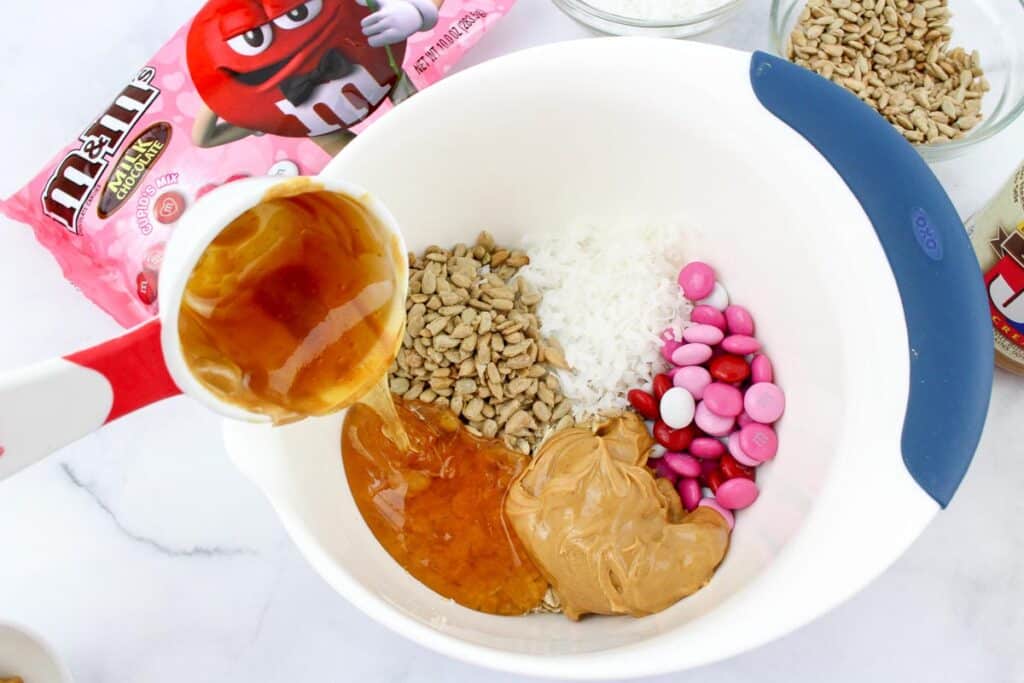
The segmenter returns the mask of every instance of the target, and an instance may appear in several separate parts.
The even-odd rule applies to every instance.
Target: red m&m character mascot
[[[197,14],[188,32],[186,52],[190,75],[207,108],[197,116],[193,132],[194,143],[203,148],[228,143],[256,133],[312,138],[331,154],[338,152],[353,136],[349,129],[366,118],[388,97],[396,101],[412,88],[401,68],[407,37],[436,25],[440,0],[210,0]]]

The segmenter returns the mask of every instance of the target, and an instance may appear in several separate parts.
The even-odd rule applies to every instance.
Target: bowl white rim
[[[70,671],[51,643],[36,631],[22,624],[6,620],[0,620],[0,632],[7,629],[24,637],[35,644],[46,657],[48,661],[57,671],[60,678],[60,683],[72,683],[73,679]],[[25,683],[33,683],[30,679]],[[12,672],[17,676],[17,672]]]

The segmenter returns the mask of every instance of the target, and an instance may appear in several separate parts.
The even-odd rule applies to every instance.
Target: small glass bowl
[[[554,4],[570,17],[583,24],[605,33],[617,35],[637,35],[672,38],[683,38],[707,31],[721,24],[732,16],[746,0],[731,0],[712,10],[683,19],[651,20],[622,16],[599,9],[582,0],[553,0]]]
[[[953,29],[951,47],[961,46],[968,51],[978,49],[981,55],[982,68],[992,88],[982,99],[982,121],[960,139],[948,142],[913,145],[929,163],[958,157],[975,145],[996,135],[1012,123],[1024,110],[1024,0],[950,0],[949,5],[953,15],[950,24]],[[806,5],[806,0],[772,0],[770,19],[773,46],[776,53],[785,58],[786,42],[801,12]]]

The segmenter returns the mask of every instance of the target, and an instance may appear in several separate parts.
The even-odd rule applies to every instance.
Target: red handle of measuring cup
[[[112,392],[112,403],[104,424],[162,399],[182,393],[167,369],[161,345],[161,323],[157,318],[135,328],[124,335],[90,348],[65,356],[65,360],[100,373],[108,382]]]
[[[0,480],[44,458],[54,451],[92,432],[117,418],[168,397],[182,393],[168,372],[161,346],[161,326],[159,320],[152,320],[114,339],[78,352],[0,375]]]

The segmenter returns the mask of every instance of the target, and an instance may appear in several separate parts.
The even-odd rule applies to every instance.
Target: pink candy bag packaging
[[[20,191],[0,204],[3,213],[32,226],[39,241],[54,254],[68,279],[124,326],[132,326],[156,314],[157,279],[163,248],[178,219],[198,198],[216,186],[247,176],[315,174],[355,135],[399,102],[443,77],[492,24],[507,12],[514,0],[208,0],[189,24],[179,30],[85,130]]]

